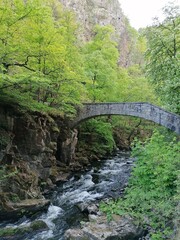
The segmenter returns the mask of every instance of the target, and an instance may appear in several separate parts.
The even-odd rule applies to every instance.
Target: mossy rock
[[[16,229],[12,228],[2,228],[4,229],[0,229],[0,237],[3,237],[12,236],[16,234]]]
[[[48,228],[47,224],[43,221],[42,220],[39,220],[32,222],[29,226],[13,228],[4,228],[0,229],[0,238],[4,238],[6,237],[10,238],[18,236],[21,237],[22,235],[31,233],[39,231],[47,230]]]
[[[47,224],[43,221],[42,220],[39,220],[35,221],[30,224],[30,228],[34,230],[33,231],[41,230],[48,229],[48,228]]]

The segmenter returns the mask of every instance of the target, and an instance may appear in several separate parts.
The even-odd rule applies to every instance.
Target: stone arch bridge
[[[169,129],[175,132],[180,135],[180,116],[173,113],[167,111],[159,107],[149,103],[141,102],[132,102],[130,103],[126,102],[124,103],[85,103],[82,107],[78,109],[76,118],[72,121],[71,120],[70,127],[72,128],[76,126],[81,122],[86,120],[97,116],[110,115],[121,115],[134,116],[146,119],[152,121]]]

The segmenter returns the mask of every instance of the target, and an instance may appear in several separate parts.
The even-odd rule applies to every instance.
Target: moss
[[[52,129],[53,133],[54,132],[60,133],[60,130],[57,126],[53,126]]]
[[[10,228],[3,228],[5,229],[0,229],[0,237],[3,237],[15,235],[16,231],[16,229]]]
[[[14,203],[21,201],[20,200],[19,196],[17,194],[13,193],[11,193],[9,197],[10,200]]]
[[[30,226],[30,228],[34,229],[32,230],[34,231],[41,230],[49,228],[48,227],[46,223],[40,220],[39,220],[32,222]]]
[[[13,235],[23,235],[24,234],[33,232],[33,229],[30,227],[25,227],[21,228],[16,228],[15,230],[15,234]]]
[[[0,237],[12,237],[16,235],[22,235],[26,233],[29,233],[33,231],[33,229],[29,227],[25,227],[21,228],[6,228],[0,229]]]
[[[17,228],[6,228],[0,229],[0,237],[9,237],[18,236],[16,235],[20,236],[23,235],[27,233],[31,233],[35,231],[40,231],[48,228],[47,224],[44,222],[40,220],[39,220],[32,222],[30,225],[30,226],[21,227]]]

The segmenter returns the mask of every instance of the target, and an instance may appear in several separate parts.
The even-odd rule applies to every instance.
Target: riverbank
[[[18,218],[26,214],[27,215],[33,214],[34,203],[36,200],[38,212],[41,206],[44,210],[48,205],[44,203],[44,195],[56,187],[59,182],[67,180],[73,172],[89,168],[93,161],[97,161],[102,158],[106,157],[112,153],[114,154],[117,148],[113,138],[112,127],[108,124],[104,123],[103,129],[99,132],[92,131],[95,135],[86,133],[86,142],[84,142],[83,131],[83,125],[79,130],[80,133],[78,137],[78,131],[75,129],[72,130],[67,127],[68,123],[64,116],[56,115],[48,115],[44,113],[30,111],[13,104],[1,103],[0,106],[0,162],[1,166],[0,171],[0,219]],[[129,142],[124,141],[124,146],[122,143],[123,139],[129,138],[129,131],[127,135],[121,133],[121,148],[127,149]],[[97,126],[103,126],[100,121]],[[27,207],[24,203],[28,200]],[[120,138],[116,136],[116,142]],[[116,145],[120,148],[120,142]],[[110,138],[110,142],[106,141]],[[110,149],[108,144],[111,145]]]
[[[128,179],[130,174],[131,168],[133,165],[134,159],[129,157],[129,153],[123,152],[119,152],[116,156],[109,159],[96,162],[94,162],[92,168],[88,171],[83,173],[81,172],[77,173],[71,178],[66,182],[60,184],[49,197],[51,200],[51,204],[48,209],[47,213],[39,214],[35,219],[27,218],[21,221],[13,223],[13,227],[17,227],[24,222],[23,224],[30,224],[31,221],[38,220],[44,221],[47,225],[49,229],[41,232],[35,233],[34,236],[26,234],[26,238],[21,237],[22,240],[25,239],[33,240],[42,239],[64,239],[64,235],[65,231],[73,227],[78,227],[83,222],[88,221],[88,216],[87,212],[85,208],[93,203],[97,203],[103,199],[116,198],[123,194],[124,189],[127,185]]]

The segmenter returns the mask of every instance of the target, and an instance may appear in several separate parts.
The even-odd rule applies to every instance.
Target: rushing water
[[[47,213],[44,213],[34,219],[33,220],[37,220],[40,219],[47,223],[49,230],[38,233],[36,235],[26,236],[20,240],[63,240],[64,232],[68,229],[79,225],[81,221],[87,220],[86,214],[81,212],[77,206],[78,204],[85,203],[89,204],[100,201],[100,200],[113,197],[115,198],[122,194],[124,188],[127,184],[128,179],[130,172],[131,166],[133,163],[133,159],[129,157],[129,153],[119,152],[116,156],[110,159],[100,161],[95,163],[90,170],[86,172],[81,174],[77,174],[66,182],[57,187],[56,191],[52,194],[51,199],[52,204],[49,207]],[[29,219],[22,219],[17,223],[12,226],[26,225],[30,224],[31,220]]]

